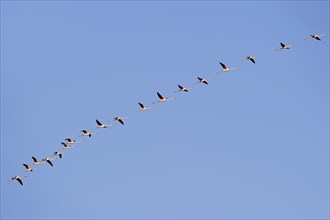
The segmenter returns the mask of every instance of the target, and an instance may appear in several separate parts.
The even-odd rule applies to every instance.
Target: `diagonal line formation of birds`
[[[58,159],[62,159],[64,153],[68,153],[63,150],[67,150],[75,147],[74,145],[78,144],[82,142],[82,140],[74,140],[70,138],[66,138],[64,142],[60,142],[63,147],[60,148],[51,155],[40,160],[33,156],[32,155],[33,164],[22,164],[25,168],[24,172],[31,172],[36,170],[36,166],[47,163],[50,166],[54,166],[53,160]],[[117,116],[112,118],[114,119],[106,122],[110,122],[110,124],[105,124],[96,119],[96,123],[97,127],[90,129],[91,130],[109,128],[115,126],[114,122],[116,121],[122,125],[125,125],[125,120],[128,119],[128,116],[122,117]],[[213,78],[203,78],[198,75],[197,80],[199,80],[190,87],[184,87],[179,84],[178,86],[179,90],[177,90],[173,93],[183,92],[187,93],[199,84],[203,84],[208,85]],[[164,102],[171,101],[177,99],[174,97],[168,98],[164,96],[159,92],[157,92],[158,101],[152,102],[152,105]],[[222,69],[220,72],[216,72],[215,74],[219,74],[235,70],[239,68],[238,66],[233,67],[229,67],[225,64],[223,62],[219,62]],[[83,133],[77,137],[86,137],[90,138],[98,133],[92,132],[88,130],[84,129],[80,131]],[[145,106],[142,102],[137,102],[140,108],[134,112],[140,112],[149,110],[155,107],[154,106]],[[17,175],[12,177],[9,181],[16,180],[20,185],[24,185],[23,180],[28,176],[21,176]],[[320,42],[322,36],[327,34],[312,34],[303,40],[314,39]],[[280,47],[275,50],[284,50],[291,49],[294,44],[287,44],[280,42]],[[248,55],[242,61],[248,60],[254,64],[258,63],[256,59],[259,56],[254,56]]]

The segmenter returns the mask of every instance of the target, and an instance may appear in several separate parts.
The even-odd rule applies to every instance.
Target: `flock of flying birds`
[[[53,166],[53,162],[52,161],[58,158],[62,160],[62,156],[67,152],[63,151],[55,151],[53,154],[40,160],[33,156],[32,155],[33,164],[28,164],[24,163],[25,170],[22,172],[31,172],[37,169],[31,166],[36,166],[47,163],[48,165]],[[97,127],[91,130],[98,129],[103,129],[108,128],[114,126],[113,122],[117,121],[122,125],[124,125],[124,121],[129,117],[114,117],[112,121],[106,121],[111,123],[109,124],[105,124],[96,119]],[[202,83],[208,85],[208,83],[212,78],[205,79],[197,76],[198,81],[190,88],[188,88],[178,85],[179,90],[174,92],[187,92],[192,89],[196,85]],[[82,140],[76,141],[70,138],[66,138],[65,142],[61,142],[62,148],[58,149],[60,150],[73,148],[75,144],[82,142]],[[177,98],[169,98],[165,97],[158,92],[157,91],[157,95],[159,99],[158,101],[151,103],[154,104],[169,101],[176,99]],[[217,74],[237,69],[239,67],[234,67],[230,68],[223,63],[219,62],[222,68],[222,71],[215,73]],[[82,134],[78,137],[82,137],[84,136],[90,138],[97,133],[85,130],[81,130]],[[28,176],[13,176],[9,181],[16,180],[20,185],[24,185],[22,180]],[[138,102],[140,109],[135,112],[145,111],[149,110],[153,108],[153,106],[147,107],[143,103]],[[275,50],[289,49],[294,45],[287,45],[281,42],[280,45],[281,47]],[[313,33],[310,37],[319,41],[322,39],[320,37],[327,34],[322,34],[318,35]],[[244,60],[248,60],[255,64],[256,64],[255,56],[246,56]],[[305,38],[306,41],[308,38]]]

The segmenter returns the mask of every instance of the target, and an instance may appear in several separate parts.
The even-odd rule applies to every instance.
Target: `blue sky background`
[[[164,1],[160,2],[140,1],[1,1],[1,219],[33,219],[162,218],[273,219],[329,219],[329,1]],[[62,160],[54,160],[54,168],[43,164],[31,173],[24,173],[23,163],[32,163],[31,156],[40,158],[48,156],[61,147],[60,142],[69,137],[83,140],[77,147],[67,151]],[[95,119],[105,122],[116,116],[129,116],[124,127],[119,124],[107,130],[99,130],[93,138],[77,138],[81,129],[90,129],[96,126]],[[148,106],[157,99],[156,92],[177,100],[158,104],[150,111],[136,113],[139,101]],[[208,86],[200,84],[188,93],[175,93],[178,84],[188,87],[195,83],[197,76],[212,78]],[[221,75],[214,74],[221,70],[218,61],[240,68]],[[22,186],[13,181],[7,182],[13,175],[27,175]],[[280,42],[294,45],[291,50],[277,51]],[[318,34],[327,33],[320,41],[305,38],[314,33]],[[257,56],[255,64],[240,61],[247,55]]]

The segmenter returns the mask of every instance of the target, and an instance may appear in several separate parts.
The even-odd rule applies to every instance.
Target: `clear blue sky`
[[[165,218],[270,219],[329,219],[329,1],[183,1],[177,2],[123,1],[1,1],[1,219],[30,219]],[[54,160],[54,168],[43,164],[31,173],[24,173],[23,163],[32,163],[31,156],[40,158],[48,156],[61,147],[60,142],[69,137],[83,140],[76,148],[68,150],[62,160]],[[105,122],[115,116],[129,116],[124,126],[119,124],[107,130],[99,130],[93,138],[77,138],[81,129],[95,128],[95,119]],[[161,103],[149,111],[136,113],[139,101],[148,106],[157,99],[156,92],[178,99],[167,103]],[[188,87],[195,83],[197,76],[212,78],[208,85],[200,84],[188,93],[175,93],[178,84]],[[221,75],[214,73],[221,70],[218,61],[240,68]],[[27,175],[22,187],[15,181],[7,182],[13,175]],[[294,44],[291,50],[276,51],[280,42]],[[314,33],[319,34],[328,33],[319,41],[305,38]],[[240,62],[247,55],[257,56],[255,65],[248,61]]]

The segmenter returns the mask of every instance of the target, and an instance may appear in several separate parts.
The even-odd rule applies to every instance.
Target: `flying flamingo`
[[[250,56],[246,56],[246,59],[244,60],[249,60],[253,63],[255,64],[256,63],[255,60],[256,57]],[[242,61],[244,61],[243,59]]]
[[[26,169],[25,168],[25,172],[33,171],[33,169],[27,164],[23,164],[23,165]]]
[[[21,186],[22,184],[23,186],[23,182],[22,179],[28,177],[26,176],[21,176],[23,177],[19,176],[15,176],[11,178],[12,179],[8,181],[10,181],[15,180],[19,182]]]
[[[111,126],[113,126],[113,124],[107,125],[103,124],[99,121],[96,119],[96,122],[98,126],[95,128],[107,128]]]
[[[124,118],[118,117],[114,117],[114,121],[115,120],[119,122],[123,125],[124,125],[124,120],[128,118],[129,117],[122,117]]]
[[[47,158],[49,157],[42,159],[42,161],[44,161],[51,165],[52,166],[54,165],[52,164],[54,163],[50,162],[56,158]]]
[[[237,69],[238,67],[229,68],[224,64],[220,62],[219,62],[223,69],[221,72],[217,72],[217,74],[223,72],[227,72],[228,71]]]
[[[138,102],[138,103],[140,107],[141,108],[137,111],[135,112],[141,111],[145,111],[150,109],[154,107],[145,107],[142,103]]]
[[[68,142],[66,142],[67,145],[74,144],[81,142],[83,142],[81,140],[77,141],[73,140],[69,138],[64,139]]]
[[[33,162],[34,160],[34,165],[38,165],[43,163],[45,162],[41,162],[37,160],[34,156],[32,156]]]
[[[321,38],[320,37],[325,35],[327,34],[323,34],[317,35],[319,34],[311,34],[310,37],[315,39],[321,41]],[[304,39],[307,40],[307,38]]]
[[[198,80],[200,80],[193,85],[195,85],[200,83],[204,83],[204,84],[208,85],[207,79],[208,80],[212,80],[212,78],[206,79],[200,78],[202,77],[197,77]]]
[[[157,91],[157,96],[158,96],[160,100],[156,102],[151,103],[154,104],[158,103],[172,100],[177,99],[175,98],[168,98],[164,97],[158,92]]]
[[[86,131],[88,130],[82,130],[80,131],[84,133],[83,134],[78,136],[86,136],[90,137],[95,134],[97,133],[93,133]]]
[[[60,159],[63,157],[61,156],[67,152],[61,152],[57,151],[55,152],[54,152],[52,156],[59,156]]]
[[[280,42],[281,48],[280,48],[276,50],[289,49],[293,46],[293,44],[289,45],[285,45],[285,44],[281,42],[281,44]]]
[[[75,147],[70,145],[69,145],[63,142],[60,143],[62,144],[64,149],[67,149]],[[61,147],[60,149],[62,149]]]
[[[176,92],[181,92],[182,91],[187,92],[193,88],[186,88],[180,85],[178,85],[179,89],[179,90],[174,92],[178,93]]]

